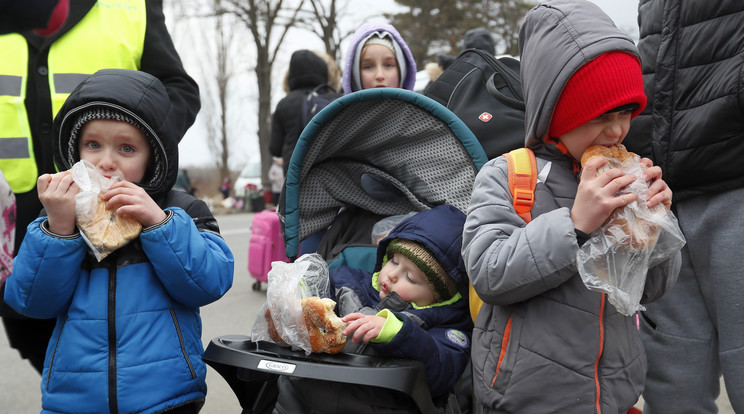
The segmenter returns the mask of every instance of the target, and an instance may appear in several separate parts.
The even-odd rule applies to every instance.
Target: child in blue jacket
[[[206,396],[206,367],[201,358],[203,353],[199,307],[218,300],[232,286],[234,257],[219,233],[218,225],[205,203],[182,191],[172,190],[178,171],[178,129],[171,124],[171,102],[161,81],[144,72],[110,68],[91,75],[72,92],[54,120],[55,161],[61,173],[40,175],[36,184],[44,210],[41,216],[29,225],[6,286],[5,301],[19,313],[34,318],[58,318],[47,350],[42,376],[42,413],[117,412],[121,413],[142,412],[197,413]],[[124,178],[100,196],[110,208],[119,206],[116,214],[138,220],[144,228],[138,237],[98,262],[76,228],[75,197],[79,190],[68,169],[80,159],[90,161],[103,176]]]
[[[348,267],[341,267],[331,270],[331,296],[337,303],[336,311],[348,325],[343,333],[349,337],[345,351],[417,360],[424,364],[430,393],[436,399],[451,392],[470,359],[470,338],[472,326],[467,303],[467,277],[460,253],[465,214],[450,205],[443,205],[416,214],[400,223],[378,245],[378,258],[374,273]],[[381,389],[336,383],[329,383],[283,376],[280,379],[280,394],[274,413],[305,412],[310,407],[318,412],[370,412],[375,409],[385,412],[418,412],[409,399],[386,393]]]

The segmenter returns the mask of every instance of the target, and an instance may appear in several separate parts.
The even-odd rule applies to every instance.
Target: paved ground
[[[244,214],[229,214],[217,216],[223,235],[231,248],[235,257],[235,275],[233,287],[224,297],[215,303],[202,308],[203,332],[203,341],[206,346],[213,337],[230,334],[249,334],[258,310],[265,300],[265,284],[259,293],[250,289],[254,281],[247,272],[247,251],[250,232],[249,228],[253,214]],[[0,329],[0,414],[23,414],[40,412],[40,377],[26,361],[20,359],[17,352],[9,347],[4,331]],[[202,414],[228,414],[241,412],[237,399],[222,377],[213,370],[208,368],[207,381],[209,392]],[[734,414],[725,393],[719,399],[720,414]]]

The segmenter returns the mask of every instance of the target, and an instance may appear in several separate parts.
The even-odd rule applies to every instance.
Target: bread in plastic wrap
[[[337,353],[343,350],[346,340],[342,332],[346,325],[334,312],[335,302],[328,298],[330,291],[329,271],[326,263],[319,254],[304,254],[291,264],[279,261],[273,262],[268,277],[267,299],[258,314],[251,331],[251,337],[253,341],[265,340],[303,350],[308,354],[314,352]]]
[[[90,162],[82,160],[73,165],[71,171],[73,179],[81,191],[75,196],[76,212],[76,221],[83,237],[97,259],[99,261],[139,236],[142,230],[142,224],[131,218],[117,215],[116,210],[119,208],[107,209],[106,204],[100,196],[115,183],[122,180],[118,177],[107,178],[99,173]]]
[[[632,193],[636,195],[636,201],[615,210],[604,225],[591,234],[590,239],[580,247],[577,256],[577,267],[584,283],[589,289],[606,293],[610,302],[620,313],[629,316],[637,311],[646,309],[640,304],[648,269],[669,258],[684,245],[685,240],[674,215],[661,203],[649,209],[645,202],[648,185],[643,179],[643,172],[647,168],[640,163],[640,158],[637,154],[630,152],[621,143],[613,146],[591,146],[584,154],[581,160],[582,166],[595,156],[605,157],[609,162],[598,170],[597,175],[611,168],[619,168],[627,174],[636,175],[636,180],[621,190],[622,194]]]

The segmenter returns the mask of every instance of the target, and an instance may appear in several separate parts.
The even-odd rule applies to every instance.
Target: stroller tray
[[[298,377],[379,387],[398,391],[410,396],[423,414],[442,412],[433,402],[428,388],[423,364],[417,361],[356,354],[341,353],[333,355],[312,353],[308,355],[302,350],[297,351],[270,342],[260,341],[251,341],[250,337],[241,335],[227,335],[215,338],[211,341],[204,353],[203,360],[218,371],[232,387],[243,407],[246,408],[247,398],[241,394],[246,387],[235,387],[235,379],[246,382],[266,381],[280,375],[288,375]]]

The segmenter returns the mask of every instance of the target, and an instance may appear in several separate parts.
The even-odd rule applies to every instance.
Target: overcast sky
[[[231,159],[230,167],[234,170],[240,170],[245,163],[252,159],[258,159],[258,144],[256,119],[257,107],[257,93],[255,89],[255,77],[250,74],[243,74],[235,78],[235,84],[244,85],[233,88],[239,100],[244,104],[240,106],[240,114],[234,114],[232,119],[240,119],[240,124],[237,128],[240,132],[239,141],[234,145],[230,155]],[[207,166],[215,164],[206,141],[206,131],[200,115],[196,123],[188,131],[179,146],[180,167]],[[274,66],[274,81],[273,106],[285,95],[280,85],[291,54],[298,49],[322,50],[323,46],[320,40],[296,29],[286,40]],[[638,36],[637,21],[638,0],[590,0],[600,6],[615,22],[618,27],[636,40]],[[189,41],[177,38],[180,35],[174,34],[174,40],[188,72],[195,78],[199,77],[198,59],[203,58],[203,54],[188,45]],[[349,30],[363,21],[365,16],[378,16],[396,6],[393,0],[365,1],[364,7],[358,7],[366,14],[341,23],[350,25]],[[252,42],[246,48],[250,54]],[[380,20],[379,16],[367,20]],[[354,6],[362,2],[355,0]],[[344,43],[341,50],[346,50]]]

